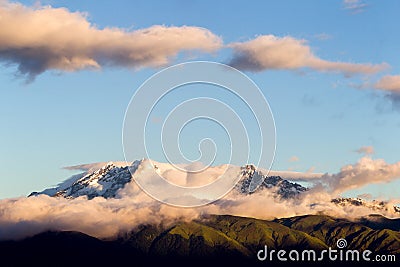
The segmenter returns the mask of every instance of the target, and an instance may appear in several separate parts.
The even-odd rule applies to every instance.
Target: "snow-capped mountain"
[[[132,175],[139,175],[138,167],[142,164],[148,163],[148,160],[137,160],[130,165],[110,162],[95,170],[87,170],[86,172],[73,176],[69,179],[55,187],[38,192],[31,193],[30,196],[44,194],[55,197],[75,198],[81,196],[86,196],[90,199],[96,197],[115,198],[119,190],[132,181]],[[235,189],[240,193],[244,195],[251,194],[261,190],[271,190],[277,197],[286,198],[294,197],[308,189],[299,184],[290,182],[279,176],[266,176],[260,171],[256,169],[254,165],[246,165],[241,167],[239,173],[240,179]],[[154,168],[157,173],[167,173],[172,171],[173,167],[168,164],[163,163],[159,163],[152,161]],[[218,177],[220,172],[225,169],[217,167],[211,167],[210,173]]]
[[[332,199],[332,203],[334,203],[340,206],[359,206],[366,207],[376,212],[389,211],[395,212],[400,214],[400,207],[391,205],[389,205],[389,203],[385,201],[381,201],[375,200],[369,201],[359,198],[334,198],[336,199]]]
[[[29,196],[44,194],[54,197],[75,198],[81,196],[86,196],[90,199],[96,197],[110,198],[115,197],[118,190],[122,188],[131,181],[132,176],[131,173],[135,171],[140,163],[140,161],[135,161],[129,166],[117,166],[111,161],[99,169],[94,171],[81,174],[72,177],[63,183],[54,188],[48,189],[41,192],[34,192]]]
[[[241,168],[241,179],[236,187],[241,193],[246,194],[251,194],[255,192],[260,190],[267,189],[272,190],[278,196],[286,199],[295,197],[308,189],[297,183],[290,182],[287,180],[279,176],[268,176],[264,175],[261,171],[257,170],[254,165],[246,165]]]
[[[167,174],[174,179],[170,182],[182,181],[182,179],[175,178],[183,173],[177,170],[169,164],[161,163],[145,159],[134,161],[133,164],[108,162],[98,169],[99,164],[95,164],[96,168],[88,168],[85,172],[73,176],[57,186],[53,188],[46,189],[40,192],[34,192],[29,195],[31,196],[43,194],[53,197],[76,198],[84,195],[90,199],[97,197],[112,198],[117,198],[119,191],[125,187],[125,185],[132,182],[132,175],[141,175],[141,172],[148,171],[145,166],[153,167],[156,173],[161,174]],[[292,182],[280,176],[274,174],[277,172],[269,172],[267,175],[265,170],[259,170],[253,165],[246,165],[239,168],[237,174],[239,177],[238,182],[234,189],[238,193],[244,195],[250,195],[265,190],[269,190],[277,199],[290,199],[299,197],[309,189],[297,183]],[[382,201],[369,201],[358,198],[335,198],[330,201],[338,206],[360,206],[368,208],[376,212],[390,210],[400,214],[400,207],[394,206]],[[220,166],[210,167],[209,174],[215,178],[220,176],[225,169]]]

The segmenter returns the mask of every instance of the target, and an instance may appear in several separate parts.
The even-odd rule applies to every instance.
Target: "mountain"
[[[372,214],[370,215],[365,217],[359,218],[359,222],[364,225],[376,230],[389,229],[393,230],[394,231],[400,231],[400,218],[393,219],[387,218],[381,215],[377,214]]]
[[[241,168],[241,178],[237,187],[241,193],[246,194],[251,194],[257,191],[265,189],[271,189],[276,195],[285,199],[290,198],[296,197],[301,193],[307,191],[307,188],[304,187],[297,183],[290,182],[284,179],[279,176],[269,176],[265,175],[260,171],[256,170],[255,165],[246,165]]]
[[[81,196],[86,196],[90,199],[97,197],[112,198],[118,197],[119,190],[123,189],[127,184],[132,182],[132,175],[140,175],[144,168],[138,168],[151,163],[155,171],[161,174],[176,172],[179,175],[178,171],[174,169],[171,165],[143,159],[134,161],[132,164],[117,162],[117,163],[112,162],[106,163],[98,169],[99,164],[94,164],[95,169],[88,167],[86,171],[80,174],[73,176],[57,186],[53,188],[46,189],[40,192],[33,192],[29,196],[44,194],[54,197],[75,198]],[[265,190],[269,190],[277,199],[291,199],[300,197],[309,190],[300,184],[290,181],[291,175],[297,179],[301,178],[300,173],[280,172],[261,170],[257,170],[254,165],[249,164],[238,168],[237,174],[239,177],[239,181],[235,187],[236,191],[243,195],[250,195]],[[382,201],[368,201],[358,198],[335,198],[330,201],[339,206],[346,207],[350,206],[365,207],[371,210],[371,213],[389,211],[400,214],[400,207],[387,205],[389,203]],[[217,177],[225,169],[217,167],[210,167],[210,173]],[[303,174],[304,176],[311,175],[310,178],[317,179],[319,174]],[[279,173],[288,177],[286,179],[280,176],[274,175]]]
[[[375,212],[390,211],[400,214],[400,207],[391,205],[388,205],[388,202],[384,201],[379,201],[375,200],[369,201],[359,198],[336,198],[331,200],[331,202],[336,204],[340,206],[360,206],[368,208]]]
[[[138,169],[140,165],[148,164],[148,160],[138,160],[129,165],[123,165],[110,162],[96,170],[91,170],[81,174],[72,177],[66,181],[53,188],[47,189],[40,192],[32,192],[29,196],[44,194],[55,197],[75,198],[81,196],[86,196],[90,199],[96,197],[115,198],[119,189],[121,189],[132,180],[132,174],[140,175]],[[267,176],[262,174],[261,171],[256,170],[254,165],[246,165],[240,168],[240,172],[236,174],[240,176],[239,182],[236,188],[241,194],[251,194],[257,191],[266,189],[276,193],[277,197],[286,198],[294,197],[308,189],[299,184],[290,182],[279,176]],[[164,164],[152,161],[154,168],[157,172],[171,172],[174,167]],[[258,184],[252,183],[252,181],[258,181]],[[219,167],[210,167],[217,169]]]
[[[266,246],[271,250],[312,250],[319,252],[330,248],[337,248],[337,241],[344,238],[347,242],[346,249],[370,250],[375,254],[400,255],[400,219],[390,219],[380,215],[371,215],[352,219],[338,218],[322,214],[316,215],[307,215],[267,220],[229,215],[211,215],[207,213],[190,221],[177,218],[174,222],[160,220],[159,224],[144,224],[126,230],[106,240],[102,240],[77,232],[46,232],[18,241],[0,241],[0,266],[24,266],[28,265],[59,266],[69,266],[73,265],[84,266],[124,265],[128,262],[135,266],[171,265],[200,266],[231,266],[264,265],[269,263],[257,261],[257,253]],[[113,198],[127,197],[122,193],[129,183],[134,183],[132,175],[146,175],[146,171],[156,172],[181,181],[188,181],[189,176],[178,177],[181,172],[176,171],[170,165],[146,160],[139,160],[129,164],[111,162],[100,165],[95,163],[96,168],[87,166],[84,172],[73,176],[55,187],[39,192],[34,192],[30,196],[44,194],[54,197],[71,199],[85,195],[89,200],[96,197]],[[246,165],[241,167],[235,167],[235,179],[239,178],[233,192],[235,198],[258,197],[266,190],[274,196],[264,203],[267,210],[276,201],[282,203],[295,203],[312,191],[300,184],[290,181],[290,174],[285,178],[272,172],[256,169],[254,165]],[[392,208],[384,201],[367,201],[355,198],[334,198],[328,204],[346,208],[365,207],[373,213],[388,211]],[[217,178],[225,168],[211,167],[210,175]],[[274,265],[282,266],[282,262],[275,261]],[[393,211],[400,212],[398,207],[393,207]],[[326,261],[323,265],[328,265],[333,262]],[[304,262],[308,267],[311,262]]]
[[[61,232],[56,232],[51,231],[41,233],[32,237],[17,241],[6,241],[0,242],[0,250],[1,266],[63,266],[67,267],[74,266],[115,266],[115,264],[126,264],[129,260],[128,255],[131,259],[140,254],[132,250],[123,249],[124,247],[115,242],[111,242],[100,240],[85,234],[78,232],[67,231]]]
[[[32,192],[29,196],[44,194],[54,197],[75,198],[81,196],[86,196],[90,199],[96,197],[115,198],[118,190],[122,188],[132,180],[131,172],[135,172],[141,161],[134,161],[131,165],[120,167],[111,162],[108,163],[99,169],[94,171],[74,176],[70,179],[54,188],[48,189],[41,192]]]
[[[369,227],[371,219],[367,217],[365,218],[361,218],[357,221],[351,221],[347,219],[339,218],[323,215],[307,215],[290,218],[278,219],[274,221],[295,230],[305,232],[312,236],[317,238],[322,241],[328,246],[335,247],[336,243],[339,238],[345,238],[348,243],[347,248],[351,249],[362,250],[368,249],[375,252],[395,254],[400,254],[400,232],[389,229],[385,229],[385,225],[382,220],[382,224],[379,228],[379,223],[375,220],[375,230]]]
[[[143,225],[111,240],[100,240],[81,233],[73,232],[45,232],[23,240],[0,242],[0,257],[5,266],[24,266],[28,265],[57,266],[102,266],[119,264],[137,266],[152,266],[156,264],[172,264],[182,266],[248,266],[254,264],[260,264],[264,266],[270,262],[257,262],[257,252],[266,245],[272,250],[312,249],[319,252],[330,247],[337,248],[336,241],[340,238],[346,238],[348,244],[347,249],[368,250],[373,251],[373,255],[384,254],[400,255],[400,232],[386,229],[380,230],[375,230],[362,223],[323,215],[310,215],[279,219],[270,221],[226,215],[213,215],[189,222],[177,222],[171,225]],[[282,266],[282,262],[275,261],[273,266]],[[314,262],[306,262],[307,267]],[[392,264],[386,261],[385,266]],[[367,262],[361,262],[364,267]],[[358,262],[351,262],[353,266]],[[332,262],[326,261],[325,265]],[[302,264],[297,261],[296,265]]]

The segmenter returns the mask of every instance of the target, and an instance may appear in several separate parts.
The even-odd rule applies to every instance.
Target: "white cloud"
[[[343,3],[344,10],[345,9],[350,10],[353,14],[363,12],[368,5],[363,1],[361,0],[344,0]]]
[[[71,166],[63,167],[63,169],[70,170],[78,170],[87,172],[91,172],[94,170],[100,169],[102,167],[108,163],[106,162],[97,162],[95,163],[83,164]],[[122,161],[121,162],[115,161],[113,161],[112,164],[119,167],[129,166],[130,164],[126,162]]]
[[[338,72],[348,76],[356,74],[373,74],[381,71],[388,67],[387,63],[377,64],[364,63],[366,64],[339,62],[334,62],[322,59],[318,57],[312,52],[311,48],[307,45],[305,40],[297,39],[290,36],[282,37],[277,37],[273,35],[262,35],[250,41],[230,44],[234,51],[234,56],[229,64],[241,70],[260,71],[271,69],[282,69],[291,70],[305,68],[309,68],[323,72]]]
[[[28,7],[18,3],[12,3],[5,1],[0,1],[0,60],[6,63],[17,64],[19,72],[31,79],[47,70],[72,71],[89,68],[99,68],[107,66],[129,67],[134,68],[163,66],[168,63],[170,59],[182,51],[196,50],[207,52],[217,51],[222,45],[222,40],[207,29],[187,26],[171,27],[156,25],[148,28],[131,31],[119,28],[107,28],[101,29],[88,21],[85,13],[71,12],[65,8],[53,8],[49,6]]]
[[[328,40],[333,38],[332,35],[325,33],[318,33],[320,34],[315,34],[313,37],[319,40],[323,41]]]

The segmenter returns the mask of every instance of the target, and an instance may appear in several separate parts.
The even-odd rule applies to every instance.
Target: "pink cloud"
[[[281,37],[277,37],[273,35],[263,35],[249,41],[238,43],[234,43],[230,45],[234,51],[234,55],[230,63],[233,66],[243,70],[260,71],[271,69],[284,69],[291,70],[303,68],[309,68],[317,71],[326,72],[337,72],[349,76],[356,74],[373,74],[383,70],[389,66],[385,63],[380,64],[336,62],[325,60],[318,57],[312,52],[311,48],[307,45],[305,40],[300,39],[296,39],[290,36]]]
[[[171,27],[160,25],[155,25],[148,28],[130,31],[122,28],[105,28],[101,29],[89,22],[85,13],[77,12],[71,12],[65,8],[53,8],[49,6],[28,7],[21,4],[2,1],[0,5],[0,61],[16,64],[20,73],[31,78],[47,70],[72,71],[90,68],[97,69],[106,66],[111,66],[135,68],[164,66],[181,51],[193,51],[212,52],[219,49],[222,45],[222,40],[207,29],[189,26]]]

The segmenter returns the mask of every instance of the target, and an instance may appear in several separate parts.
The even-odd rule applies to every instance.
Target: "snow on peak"
[[[365,207],[370,209],[374,211],[381,212],[383,211],[390,212],[400,213],[400,207],[396,206],[394,206],[388,202],[386,201],[382,201],[376,200],[368,201],[364,199],[358,198],[347,198],[339,197],[341,198],[336,198],[331,200],[331,202],[335,204],[343,207],[348,206]]]
[[[265,175],[262,171],[256,169],[255,165],[249,164],[241,167],[241,174],[242,178],[236,188],[243,194],[251,194],[257,191],[266,189],[272,191],[277,197],[286,198],[292,198],[307,190],[307,189],[299,184],[290,182],[286,180],[279,176],[269,176]]]
[[[44,194],[56,197],[75,198],[81,196],[86,196],[90,199],[95,197],[114,198],[118,196],[117,192],[132,181],[132,175],[140,175],[150,171],[154,171],[170,182],[180,186],[197,186],[207,184],[212,182],[219,178],[231,165],[223,165],[210,167],[201,172],[186,172],[181,169],[190,170],[194,167],[199,166],[183,165],[173,166],[168,163],[161,163],[148,159],[136,160],[131,164],[124,162],[112,162],[104,163],[100,166],[96,164],[78,165],[75,169],[83,169],[83,165],[88,171],[74,176],[54,188],[47,189],[39,193],[35,192],[30,195]],[[264,171],[259,170],[253,165],[249,164],[242,167],[237,167],[237,171],[232,179],[234,180],[239,176],[239,181],[236,186],[236,190],[243,195],[254,193],[259,190],[270,190],[279,197],[286,198],[294,197],[308,189],[296,183],[290,182],[278,176],[266,176]],[[92,168],[96,165],[97,169]]]
[[[213,166],[200,173],[191,173],[180,170],[170,164],[153,161],[149,159],[141,159],[131,163],[123,162],[111,162],[105,163],[94,170],[92,166],[95,164],[85,165],[79,165],[79,170],[83,166],[88,167],[87,171],[73,176],[57,186],[57,187],[46,189],[41,192],[34,192],[29,196],[44,194],[54,197],[74,198],[84,196],[90,199],[97,197],[112,198],[118,197],[118,191],[123,188],[132,181],[132,175],[141,175],[149,171],[154,171],[172,183],[184,186],[198,186],[199,181],[205,184],[215,181],[222,175],[229,165]],[[256,168],[256,165],[248,164],[241,167],[237,167],[237,172],[232,179],[239,178],[234,190],[240,194],[245,195],[253,194],[263,190],[269,190],[275,197],[285,199],[297,198],[309,189],[299,184],[289,181],[279,176],[272,172]],[[395,208],[395,212],[400,212],[400,207],[393,207],[382,201],[368,201],[358,198],[334,198],[332,203],[342,206],[361,206],[369,208],[376,211],[381,211]],[[185,166],[181,165],[180,167],[188,169],[191,166]]]
[[[132,187],[127,187],[124,189],[127,184],[133,183],[133,177],[144,177],[155,172],[173,184],[191,187],[199,186],[199,183],[208,184],[218,179],[229,168],[232,181],[238,181],[232,192],[235,195],[244,197],[264,191],[271,194],[275,199],[280,200],[294,199],[297,200],[307,195],[308,188],[291,181],[303,179],[299,174],[295,179],[291,179],[293,173],[287,173],[288,180],[272,171],[262,170],[251,164],[245,165],[241,167],[228,165],[213,166],[199,173],[193,172],[186,172],[179,168],[188,169],[192,166],[185,166],[181,165],[177,167],[167,163],[162,163],[146,159],[141,159],[131,163],[121,162],[112,162],[104,163],[96,169],[92,165],[80,165],[79,170],[84,166],[88,167],[85,172],[75,175],[53,188],[46,189],[41,192],[33,192],[30,196],[42,194],[54,197],[73,198],[84,196],[90,199],[97,197],[112,198],[119,198],[132,197],[131,192]],[[336,198],[331,200],[332,203],[342,207],[364,207],[376,212],[391,212],[400,213],[400,207],[394,206],[389,203],[381,201],[368,201],[358,198]],[[312,177],[306,175],[303,180],[314,179],[319,175],[314,173]],[[131,184],[136,188],[137,184]]]
[[[90,199],[99,196],[107,198],[116,196],[117,191],[122,188],[131,181],[131,171],[134,172],[140,163],[140,161],[136,161],[130,164],[119,162],[118,163],[112,162],[107,163],[100,168],[96,170],[89,169],[85,172],[71,177],[71,178],[60,184],[56,188],[47,189],[41,192],[35,192],[30,195],[44,194],[55,197],[75,198],[81,196],[86,196]]]

